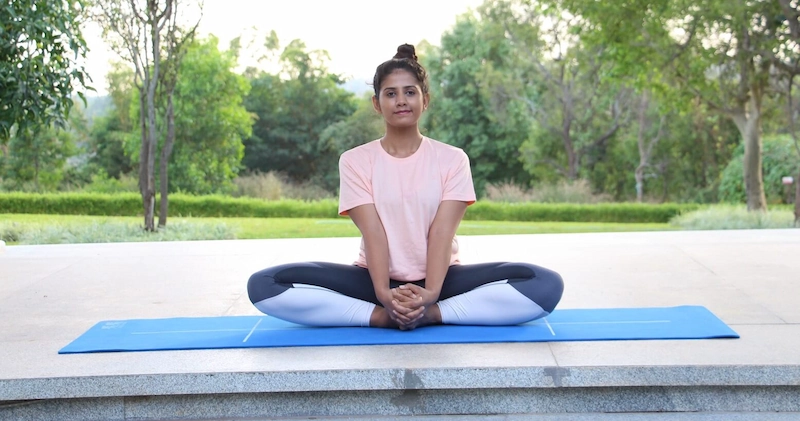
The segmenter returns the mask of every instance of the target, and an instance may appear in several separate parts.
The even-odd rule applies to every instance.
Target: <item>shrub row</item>
[[[469,207],[465,220],[584,222],[667,223],[673,216],[700,208],[695,204],[645,204],[623,203],[575,204],[504,203],[481,201]],[[337,204],[336,200],[305,201],[289,200],[267,201],[259,199],[218,196],[195,196],[180,194],[171,194],[169,209],[170,216],[221,217],[286,217],[335,218],[337,214]],[[40,194],[22,193],[0,193],[0,213],[66,214],[79,215],[136,216],[142,214],[141,197],[136,193],[113,194],[79,193]]]
[[[269,201],[251,198],[238,198],[211,195],[205,196],[196,196],[175,193],[169,196],[169,216],[198,217],[290,217],[333,218],[337,216],[337,202],[333,200],[311,201],[287,200]],[[136,193],[101,194],[97,193],[67,193],[47,194],[15,193],[0,193],[0,213],[58,214],[77,215],[136,216],[143,214],[141,196]],[[159,202],[157,198],[155,208],[158,215]]]
[[[677,204],[673,203],[661,204],[615,203],[580,204],[524,203],[478,202],[469,208],[465,218],[471,220],[530,221],[575,222],[604,222],[627,223],[667,223],[673,216],[697,209],[701,206],[694,204]]]

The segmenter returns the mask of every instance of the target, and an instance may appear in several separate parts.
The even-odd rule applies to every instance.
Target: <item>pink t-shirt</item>
[[[340,182],[339,214],[346,215],[348,210],[364,204],[374,204],[387,236],[389,252],[389,275],[392,280],[413,281],[424,279],[426,275],[427,243],[428,232],[441,202],[445,200],[463,201],[472,204],[476,199],[468,157],[461,149],[423,136],[421,144],[414,154],[405,158],[394,157],[384,150],[379,139],[344,152],[339,160]],[[459,264],[457,240],[454,236],[450,265]],[[355,264],[367,268],[363,237],[359,257]]]

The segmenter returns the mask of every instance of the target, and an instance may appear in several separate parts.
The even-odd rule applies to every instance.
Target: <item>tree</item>
[[[126,146],[132,142],[140,142],[140,138],[135,131],[134,123],[138,118],[138,114],[132,119],[132,103],[135,99],[134,71],[123,63],[116,62],[112,65],[112,69],[106,76],[108,83],[108,92],[113,106],[109,112],[95,120],[91,127],[88,145],[89,159],[89,164],[94,167],[93,172],[100,171],[105,172],[100,176],[109,176],[117,180],[121,176],[132,172],[135,164],[131,158],[132,153],[126,153]]]
[[[320,133],[332,124],[345,119],[356,110],[353,94],[340,87],[342,80],[338,75],[329,73],[326,67],[328,56],[326,51],[307,51],[305,44],[299,40],[293,40],[282,51],[278,60],[283,69],[276,75],[250,68],[247,74],[252,88],[245,102],[246,108],[256,114],[252,137],[246,140],[244,163],[247,169],[265,172],[274,171],[285,174],[293,181],[299,182],[322,177],[335,162],[338,157],[329,154],[325,143],[320,141]],[[266,41],[273,51],[278,49],[277,37],[273,33]]]
[[[87,52],[87,47],[82,35],[81,26],[83,22],[84,1],[51,0],[31,0],[27,1],[5,0],[0,3],[0,145],[5,144],[11,135],[12,127],[16,127],[20,133],[26,133],[29,126],[49,127],[54,125],[62,128],[73,105],[74,91],[83,99],[83,90],[91,90],[87,85],[89,77],[81,63]]]
[[[364,94],[358,103],[358,107],[352,115],[343,120],[330,124],[319,136],[324,149],[329,156],[338,158],[343,152],[372,140],[380,138],[386,132],[382,116],[374,110],[371,98],[374,94],[370,92]],[[324,171],[322,181],[323,187],[330,191],[336,191],[339,185],[338,168],[336,161],[330,160],[330,167]]]
[[[139,156],[139,185],[143,203],[144,217],[144,230],[155,231],[154,213],[155,207],[155,162],[158,139],[158,131],[156,115],[156,101],[157,89],[163,77],[162,70],[165,60],[177,61],[177,57],[170,55],[180,51],[175,47],[182,43],[178,20],[183,16],[178,13],[182,3],[178,0],[98,0],[96,19],[103,29],[104,35],[116,52],[126,61],[133,64],[135,72],[135,85],[139,94],[139,124],[141,132],[141,146]],[[185,34],[192,35],[193,29]]]
[[[485,9],[489,19],[503,29],[517,60],[505,74],[505,80],[496,77],[495,93],[524,105],[536,122],[537,128],[522,147],[524,160],[529,168],[540,165],[548,166],[567,179],[574,180],[580,177],[583,165],[592,165],[596,157],[604,155],[616,133],[627,121],[630,91],[621,81],[606,77],[610,65],[599,58],[601,47],[586,46],[572,28],[581,26],[581,19],[555,7],[548,8],[531,1],[499,1]],[[563,153],[555,153],[554,143],[560,144]]]
[[[637,202],[643,202],[644,190],[645,172],[652,164],[652,159],[655,147],[662,138],[664,134],[666,114],[661,114],[654,134],[653,131],[653,119],[649,117],[648,112],[651,108],[651,93],[647,91],[640,94],[637,115],[637,122],[638,126],[637,135],[637,146],[639,158],[639,163],[636,167],[634,176],[636,181],[636,196]]]
[[[222,53],[218,47],[218,40],[212,36],[203,40],[196,40],[186,46],[186,54],[180,66],[180,78],[175,88],[173,105],[175,113],[173,128],[176,141],[169,162],[169,167],[162,165],[160,171],[169,170],[170,190],[205,194],[223,192],[231,188],[231,181],[239,171],[244,152],[243,140],[252,134],[253,117],[244,106],[244,99],[248,94],[250,86],[246,78],[233,72],[238,62],[234,49]],[[162,98],[160,105],[169,107],[168,99]],[[161,184],[162,196],[165,184]]]
[[[482,18],[469,13],[459,17],[455,26],[441,37],[441,48],[420,48],[421,60],[430,73],[431,100],[428,112],[424,115],[422,125],[431,137],[464,149],[470,158],[474,181],[479,194],[483,192],[486,183],[513,181],[526,184],[531,178],[524,170],[520,159],[519,148],[528,135],[530,124],[523,107],[516,103],[493,96],[490,88],[492,79],[509,70],[509,60],[514,53],[502,32],[498,33]]]
[[[800,44],[800,3],[787,0],[777,0],[781,11],[772,15],[770,28],[773,44],[773,49],[762,48],[761,52],[774,64],[786,82],[785,96],[787,100],[787,115],[789,122],[789,131],[794,143],[794,150],[800,159],[800,142],[798,138],[796,127],[796,112],[793,91],[795,77],[800,73],[800,63],[797,59],[798,53],[797,49]],[[795,189],[794,204],[795,225],[800,227],[800,165],[799,163],[794,180]]]
[[[32,126],[28,125],[20,131],[16,131],[9,141],[5,159],[5,184],[15,190],[53,191],[57,189],[64,175],[65,164],[68,157],[72,156],[76,149],[73,135],[65,130],[50,127]]]
[[[771,1],[685,0],[639,0],[632,2],[597,2],[593,0],[551,0],[546,3],[563,6],[588,22],[581,29],[581,36],[592,44],[606,46],[602,59],[614,63],[613,74],[640,82],[648,75],[664,76],[679,83],[687,97],[698,97],[715,110],[729,118],[736,124],[744,145],[744,178],[747,191],[748,210],[761,211],[766,209],[761,162],[761,141],[763,102],[767,93],[773,65],[764,52],[776,48],[774,39],[766,36],[773,25],[777,5]],[[656,76],[653,83],[658,84],[664,80]]]

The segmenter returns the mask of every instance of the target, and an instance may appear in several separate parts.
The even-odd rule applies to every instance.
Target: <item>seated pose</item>
[[[377,67],[373,82],[374,89],[373,106],[385,119],[385,136],[347,151],[340,158],[340,214],[350,216],[362,234],[359,258],[354,265],[314,262],[281,265],[256,272],[248,282],[249,298],[260,311],[291,322],[317,326],[373,326],[408,330],[431,324],[498,325],[518,324],[546,316],[555,308],[563,293],[563,281],[556,272],[527,263],[491,263],[460,265],[456,230],[467,209],[476,199],[468,157],[462,150],[424,136],[419,131],[418,122],[429,103],[427,73],[417,61],[413,45],[403,44],[393,58]]]

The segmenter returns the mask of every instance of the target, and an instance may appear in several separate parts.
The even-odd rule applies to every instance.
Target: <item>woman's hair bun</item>
[[[403,44],[397,48],[397,52],[393,58],[396,59],[409,59],[417,62],[417,57],[415,53],[415,49],[413,45],[407,44]]]

